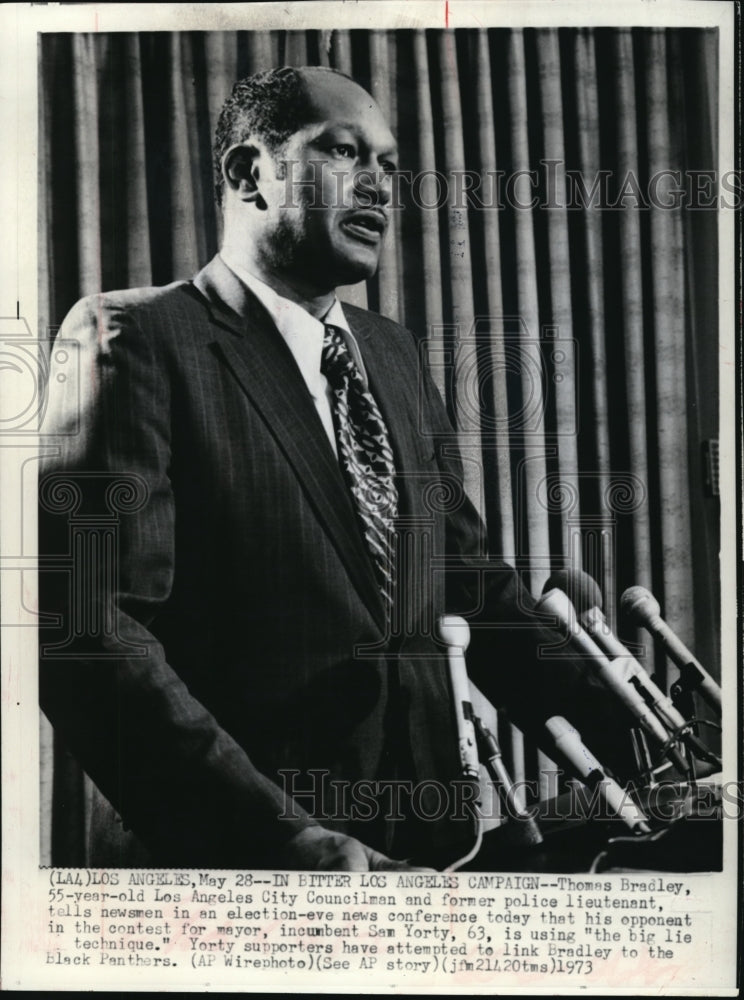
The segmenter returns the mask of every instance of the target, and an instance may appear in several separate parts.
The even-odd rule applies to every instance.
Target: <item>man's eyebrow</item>
[[[331,121],[326,121],[314,123],[318,130],[318,134],[320,134],[324,131],[331,131],[335,129],[343,129],[349,131],[355,131],[358,127],[359,122],[349,121],[345,121],[329,120]]]

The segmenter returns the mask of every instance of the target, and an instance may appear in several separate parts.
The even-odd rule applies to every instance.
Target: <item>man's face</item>
[[[395,141],[377,105],[366,91],[348,79],[332,74],[307,74],[306,79],[312,107],[312,122],[291,136],[277,160],[286,162],[286,176],[281,180],[282,168],[278,170],[279,178],[261,189],[267,207],[256,245],[262,268],[302,290],[320,293],[370,277],[377,269],[383,239],[389,222],[388,207],[397,154]]]

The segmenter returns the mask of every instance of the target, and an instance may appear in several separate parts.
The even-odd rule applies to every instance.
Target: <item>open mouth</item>
[[[377,211],[357,211],[345,218],[341,224],[343,230],[359,241],[372,245],[376,245],[381,241],[386,229],[387,221],[384,215]]]

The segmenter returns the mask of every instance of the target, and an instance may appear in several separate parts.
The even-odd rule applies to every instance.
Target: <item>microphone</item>
[[[573,638],[577,648],[590,662],[606,686],[622,701],[643,727],[665,750],[669,757],[682,773],[687,773],[687,766],[677,747],[669,745],[669,734],[641,693],[631,681],[632,670],[624,660],[611,662],[602,650],[580,625],[577,619],[575,609],[568,596],[561,587],[553,586],[553,576],[545,584],[542,596],[535,606],[536,612],[552,614],[557,618],[561,628]]]
[[[583,784],[591,790],[597,789],[615,816],[619,818],[636,834],[650,833],[650,829],[642,812],[623,789],[610,777],[604,771],[599,761],[595,758],[584,744],[578,731],[562,716],[554,716],[546,721],[546,727],[560,755],[564,756]]]
[[[615,665],[620,659],[628,682],[637,686],[641,694],[671,732],[680,736],[691,750],[703,759],[711,763],[719,762],[689,728],[689,724],[666,694],[657,686],[648,673],[610,629],[602,610],[602,598],[600,589],[595,580],[586,572],[574,568],[553,573],[548,583],[565,591],[573,601],[581,624]]]
[[[478,781],[480,770],[469,684],[464,654],[469,644],[470,634],[468,623],[460,616],[446,615],[439,619],[439,635],[442,642],[447,646],[448,668],[455,710],[461,771],[466,779]]]
[[[439,619],[439,638],[447,645],[449,674],[456,714],[461,771],[466,779],[479,782],[480,772],[479,749],[483,749],[485,756],[485,767],[506,808],[506,818],[514,822],[505,824],[506,836],[514,846],[530,846],[542,843],[542,835],[533,815],[521,807],[516,788],[503,762],[501,750],[495,737],[474,713],[470,698],[470,690],[464,654],[469,644],[470,634],[468,623],[459,616],[447,615]],[[460,861],[446,870],[454,870],[464,862]]]
[[[623,594],[620,601],[621,610],[630,621],[645,628],[656,638],[660,640],[668,656],[673,660],[680,670],[682,681],[687,688],[698,691],[708,704],[715,709],[720,718],[722,711],[722,693],[720,687],[661,617],[659,604],[650,592],[643,587],[634,586],[627,589]]]

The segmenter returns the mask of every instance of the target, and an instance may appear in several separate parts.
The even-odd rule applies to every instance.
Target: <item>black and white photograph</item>
[[[600,13],[578,4],[450,3],[373,3],[10,6],[22,36],[3,84],[17,148],[2,195],[17,207],[19,239],[7,237],[2,327],[3,594],[4,818],[4,982],[27,988],[229,989],[598,992],[735,995],[741,680],[734,600],[739,546],[734,433],[737,323],[734,252],[743,191],[734,151],[735,3],[619,4]],[[28,911],[20,920],[20,871],[28,884]]]

